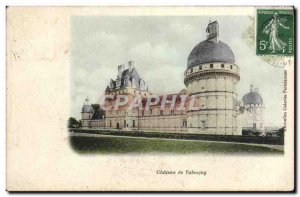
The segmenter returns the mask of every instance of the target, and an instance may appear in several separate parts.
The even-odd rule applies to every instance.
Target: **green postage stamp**
[[[279,10],[277,9],[257,9],[257,17],[256,40],[256,51],[257,55],[267,55],[271,54],[278,55],[287,55],[289,56],[294,54],[294,10],[286,9]]]

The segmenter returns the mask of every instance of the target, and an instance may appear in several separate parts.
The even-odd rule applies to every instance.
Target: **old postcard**
[[[7,191],[294,191],[294,83],[295,21],[294,8],[289,6],[267,7],[7,7]]]

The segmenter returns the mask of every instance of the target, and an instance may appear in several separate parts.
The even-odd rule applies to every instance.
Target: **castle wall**
[[[176,132],[186,132],[186,119],[186,111],[178,110],[179,105],[176,105],[172,111],[169,106],[165,106],[165,110],[161,111],[160,109],[160,105],[155,106],[151,106],[149,110],[142,110],[138,111],[137,109],[133,110],[127,110],[123,109],[119,110],[113,110],[113,109],[106,111],[106,118],[101,120],[91,120],[90,123],[92,128],[102,127],[118,129],[122,129],[123,131],[130,130],[128,131],[137,130],[141,130],[144,132]]]

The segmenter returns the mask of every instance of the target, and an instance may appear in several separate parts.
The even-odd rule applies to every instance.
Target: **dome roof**
[[[90,105],[84,104],[86,105],[83,105],[82,109],[82,113],[94,113],[94,111],[91,105]]]
[[[208,40],[204,40],[206,41],[201,42],[194,47],[190,54],[188,58],[187,66],[188,68],[192,67],[196,65],[213,62],[216,62],[235,63],[235,60],[233,52],[229,46],[223,42],[221,41],[216,42]]]
[[[242,100],[244,104],[244,105],[253,104],[263,104],[263,102],[262,98],[260,94],[254,91],[250,91],[250,92],[244,95],[242,99]]]

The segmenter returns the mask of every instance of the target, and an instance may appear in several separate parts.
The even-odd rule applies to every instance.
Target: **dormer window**
[[[210,68],[213,68],[213,64],[210,64]]]
[[[111,89],[112,88],[114,88],[114,83],[112,81],[110,84]]]
[[[202,65],[200,65],[199,68],[199,70],[202,70]]]
[[[232,65],[230,65],[230,69],[232,69]]]
[[[221,67],[224,68],[224,64],[221,64]]]

